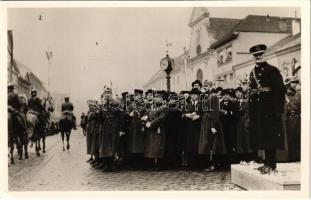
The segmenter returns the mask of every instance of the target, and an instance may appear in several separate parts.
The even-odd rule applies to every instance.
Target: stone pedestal
[[[277,164],[277,172],[273,172],[270,174],[262,174],[257,170],[253,169],[262,166],[262,164],[250,163],[252,164],[239,164],[231,165],[231,179],[233,183],[247,190],[300,190],[300,163],[281,163]]]

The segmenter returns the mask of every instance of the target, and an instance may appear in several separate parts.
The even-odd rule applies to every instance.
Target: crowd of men
[[[86,122],[87,154],[92,155],[88,161],[93,167],[107,171],[127,168],[136,169],[149,169],[153,170],[182,168],[188,170],[204,169],[208,171],[218,169],[230,168],[230,164],[251,161],[264,162],[263,166],[257,169],[264,174],[276,169],[276,150],[284,148],[285,135],[288,142],[288,149],[289,161],[295,162],[300,161],[300,86],[298,78],[292,77],[283,80],[277,68],[268,64],[264,59],[265,45],[256,45],[250,49],[250,53],[254,55],[256,65],[250,75],[250,79],[235,89],[212,88],[213,83],[207,80],[202,83],[198,80],[192,82],[192,89],[188,91],[175,92],[157,91],[150,89],[144,92],[138,89],[134,90],[134,95],[127,92],[122,93],[122,100],[118,101],[112,98],[112,92],[111,88],[106,87],[101,97],[101,103],[94,100],[88,101],[89,109],[88,114],[81,119]],[[265,150],[265,158],[258,157],[258,150]]]

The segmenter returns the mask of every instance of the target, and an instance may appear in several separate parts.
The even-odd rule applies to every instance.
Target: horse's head
[[[54,110],[52,102],[52,97],[47,97],[49,98],[44,98],[43,107],[46,113],[47,112],[50,113],[48,112],[53,112]]]

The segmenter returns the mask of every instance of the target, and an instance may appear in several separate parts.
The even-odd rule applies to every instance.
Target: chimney
[[[300,20],[298,19],[293,19],[292,22],[292,34],[293,36],[301,32],[301,27]]]

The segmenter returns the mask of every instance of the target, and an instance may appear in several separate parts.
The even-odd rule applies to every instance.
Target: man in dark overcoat
[[[188,165],[187,168],[190,169],[194,169],[198,167],[198,152],[199,140],[201,124],[202,106],[200,100],[201,91],[197,88],[193,88],[190,93],[191,95],[191,99],[185,106],[185,110],[183,110],[183,114],[182,116],[185,120],[185,137],[186,141],[185,146],[185,158]]]
[[[253,56],[256,63],[250,74],[250,85],[249,108],[250,121],[251,143],[252,147],[256,150],[265,150],[265,157],[264,166],[257,169],[264,174],[269,173],[276,168],[276,149],[284,149],[284,133],[282,121],[282,114],[284,110],[285,90],[283,79],[278,68],[267,63],[265,59],[265,51],[268,47],[263,44],[257,45],[250,48],[250,52]]]
[[[181,111],[179,108],[179,103],[177,94],[175,92],[171,92],[169,95],[169,99],[168,106],[169,110],[168,115],[165,121],[166,138],[165,143],[165,161],[166,167],[170,169],[180,167],[181,161],[181,150],[180,146],[178,142],[179,135],[181,131]]]
[[[234,157],[233,157],[236,150],[236,129],[235,131],[236,123],[236,118],[235,120],[236,114],[236,108],[230,97],[231,97],[231,93],[229,89],[225,89],[223,92],[223,99],[220,103],[220,119],[222,127],[224,138],[226,148],[227,152],[227,156],[225,158],[224,167],[230,167],[230,164],[234,161]]]

